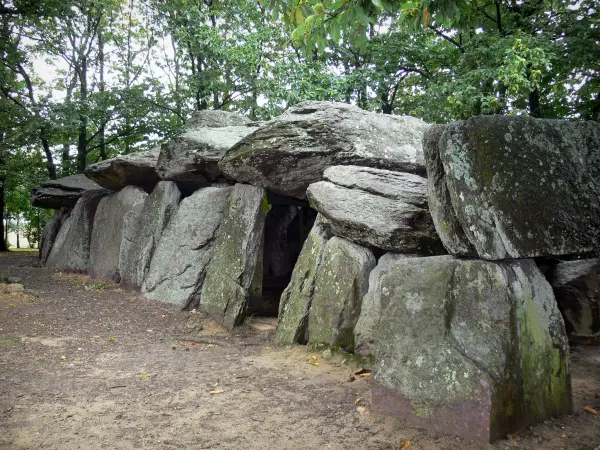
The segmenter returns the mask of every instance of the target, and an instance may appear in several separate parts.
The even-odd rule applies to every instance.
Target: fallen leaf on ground
[[[586,412],[587,412],[594,415],[598,415],[600,413],[595,409],[591,407],[587,406],[583,408]]]
[[[367,377],[371,377],[371,373],[363,373],[358,376],[362,378]]]
[[[356,380],[356,377],[352,375],[350,375],[347,380],[348,382],[352,382]]]
[[[223,390],[213,390],[215,391],[211,391],[210,390],[209,395],[213,395],[220,394],[226,392]]]
[[[66,360],[67,359],[66,355],[61,355],[61,360]]]
[[[360,375],[368,373],[370,373],[373,371],[370,369],[364,368],[358,369],[360,370],[355,371],[355,375]]]
[[[314,360],[315,360],[318,358],[314,355],[313,355],[310,357]]]
[[[402,442],[399,448],[399,450],[405,450],[411,445],[411,441],[407,440],[407,441]]]

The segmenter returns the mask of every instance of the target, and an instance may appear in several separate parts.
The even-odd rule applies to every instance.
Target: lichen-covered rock
[[[282,115],[266,123],[253,133],[243,139],[228,151],[219,163],[221,170],[230,178],[264,187],[277,194],[304,199],[308,185],[321,180],[325,168],[335,165],[356,165],[381,168],[424,175],[425,171],[421,140],[428,125],[419,119],[407,116],[396,116],[371,113],[354,106],[342,103],[307,101],[291,107]]]
[[[150,264],[150,268],[142,286],[142,293],[149,299],[172,304],[182,308],[191,303],[197,302],[200,297],[206,273],[206,267],[211,257],[214,242],[232,187],[206,187],[183,199],[174,215],[168,222],[156,247]]]
[[[201,307],[218,322],[231,329],[242,322],[248,304],[251,287],[255,284],[260,286],[262,281],[262,267],[258,267],[262,247],[265,219],[269,206],[264,189],[250,185],[236,184],[230,196],[216,239],[212,257],[207,269],[200,302]],[[256,280],[257,275],[260,279]]]
[[[218,162],[225,153],[229,149],[243,138],[257,129],[258,124],[234,113],[217,110],[213,111],[199,111],[187,122],[184,131],[162,146],[157,166],[157,170],[162,180],[174,180],[182,190],[190,192],[209,183],[219,180],[223,175],[218,166]]]
[[[85,176],[94,181],[103,187],[117,191],[129,185],[141,187],[147,192],[151,192],[159,180],[155,167],[159,156],[160,148],[157,147],[149,151],[139,152],[123,155],[93,164],[89,165],[85,170]]]
[[[73,208],[83,193],[89,190],[97,190],[102,188],[98,184],[81,174],[77,174],[54,180],[49,180],[32,189],[31,202],[32,206],[51,209],[68,208]]]
[[[104,189],[87,190],[77,202],[70,215],[64,222],[55,239],[46,262],[47,266],[66,272],[87,273],[89,265],[90,246],[95,214],[101,200],[112,192]]]
[[[439,139],[425,137],[427,162],[429,175],[438,187],[431,190],[432,198],[430,202],[436,227],[448,250],[457,255],[467,254],[472,246],[480,257],[487,259],[523,258],[540,256],[582,254],[600,249],[600,163],[600,124],[592,121],[580,122],[535,119],[523,116],[480,116],[446,125]],[[465,237],[456,231],[456,224],[460,225]],[[448,195],[440,195],[444,184]],[[440,133],[434,128],[430,133]],[[440,167],[436,154],[442,162]]]
[[[550,286],[532,259],[499,263],[477,260],[460,260],[447,256],[388,260],[386,269],[378,272],[379,279],[369,289],[377,289],[370,302],[363,302],[361,316],[370,316],[370,326],[356,326],[362,333],[361,339],[372,343],[375,361],[373,396],[374,410],[407,419],[418,426],[459,435],[481,441],[492,441],[548,417],[571,412],[569,349],[563,322]]]
[[[126,214],[144,202],[148,195],[141,188],[133,186],[126,186],[125,188],[102,199],[99,204],[95,215],[90,248],[90,260],[88,272],[91,276],[115,283],[120,282],[119,264]],[[128,222],[128,226],[135,226],[135,224]],[[140,208],[135,216],[139,217]]]
[[[137,222],[139,226],[131,227],[125,227],[126,232],[123,237],[124,241],[131,242],[131,245],[122,245],[119,263],[119,269],[121,278],[120,283],[125,289],[140,290],[149,269],[151,260],[157,244],[166,225],[175,214],[181,198],[181,194],[175,183],[166,181],[160,181],[144,203],[140,218]],[[135,221],[135,217],[130,217],[129,221]]]
[[[371,251],[341,238],[333,237],[325,245],[321,263],[316,278],[313,296],[309,314],[308,329],[309,343],[319,344],[323,343],[336,347],[341,347],[349,351],[354,351],[354,329],[360,313],[362,300],[368,289],[369,274],[376,264],[376,260]]]
[[[56,211],[54,215],[45,225],[40,239],[39,252],[39,260],[41,264],[45,264],[49,256],[55,240],[63,224],[67,219],[71,212],[71,208],[61,208]]]
[[[278,325],[275,339],[280,344],[307,343],[307,338],[309,313],[314,293],[316,278],[322,262],[323,254],[327,242],[332,236],[330,226],[326,219],[319,214],[305,242],[297,262],[294,268],[290,282],[280,298]]]
[[[324,174],[325,181],[318,182],[308,186],[307,195],[311,206],[329,220],[334,234],[360,244],[379,248],[390,251],[428,255],[446,253],[436,232],[427,207],[427,180],[417,175],[362,167],[335,166],[326,170]]]
[[[568,334],[580,337],[600,336],[600,259],[590,259],[574,261],[562,262],[556,265],[551,271],[550,278],[559,308],[563,314]]]

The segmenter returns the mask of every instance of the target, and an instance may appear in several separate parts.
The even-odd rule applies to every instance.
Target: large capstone
[[[88,273],[94,277],[117,283],[120,281],[119,263],[121,254],[121,246],[126,226],[135,228],[137,224],[131,221],[138,219],[143,203],[148,195],[140,188],[132,186],[128,186],[120,191],[103,198],[98,206],[94,220],[90,250],[90,263]],[[135,217],[130,217],[126,220],[127,214],[135,208]]]
[[[40,263],[45,264],[49,256],[55,240],[63,224],[68,218],[71,212],[71,208],[61,208],[57,210],[52,218],[48,220],[44,227],[40,240],[39,251],[39,257]]]
[[[147,192],[151,192],[159,180],[155,167],[158,159],[160,149],[158,147],[149,151],[139,152],[123,155],[97,163],[92,164],[85,169],[85,176],[106,188],[113,190],[119,190],[129,185],[141,187]]]
[[[212,258],[208,266],[206,278],[203,286],[200,304],[203,310],[210,314],[213,318],[230,329],[238,325],[243,321],[253,286],[262,286],[262,275],[261,258],[265,217],[270,209],[264,189],[250,185],[236,184],[230,196],[215,242]]]
[[[32,206],[51,209],[68,208],[73,208],[83,193],[89,190],[97,190],[102,188],[98,184],[81,174],[77,174],[54,180],[50,180],[43,183],[39,186],[32,189],[31,202]]]
[[[168,222],[156,247],[150,264],[150,268],[142,286],[142,293],[149,299],[172,304],[182,308],[198,302],[206,274],[206,267],[211,257],[214,242],[232,187],[206,187],[183,199],[174,215]]]
[[[174,181],[185,191],[190,192],[209,183],[216,181],[223,177],[222,173],[218,166],[218,162],[225,153],[229,149],[243,138],[257,129],[258,124],[246,118],[230,112],[216,110],[214,111],[199,111],[187,122],[184,131],[162,146],[158,162],[157,169],[161,179]]]
[[[85,192],[77,202],[70,215],[63,223],[55,239],[46,262],[47,267],[52,267],[64,272],[87,273],[89,265],[90,247],[95,214],[101,200],[112,192],[104,189],[96,189]]]
[[[140,290],[144,280],[149,270],[151,260],[164,228],[175,213],[181,198],[181,194],[174,182],[160,181],[142,206],[138,214],[138,207],[131,210],[126,217],[126,225],[124,230],[123,241],[119,263],[120,283],[125,289]]]
[[[477,260],[458,260],[446,255],[436,257],[387,260],[385,270],[377,272],[378,277],[368,290],[376,289],[370,301],[364,301],[357,329],[357,346],[367,342],[372,346],[375,365],[372,398],[374,410],[407,419],[416,425],[481,441],[492,441],[554,415],[570,413],[572,409],[570,385],[569,349],[563,321],[550,286],[532,259],[499,263]]]
[[[371,251],[341,238],[333,237],[325,245],[321,263],[316,276],[314,291],[309,314],[308,327],[308,342],[314,344],[325,344],[335,347],[341,347],[349,351],[354,351],[354,328],[359,317],[363,295],[367,294],[369,275],[377,263]]]
[[[352,166],[334,166],[324,171],[324,181],[318,182],[309,186],[307,194],[311,206],[329,220],[334,234],[360,244],[391,251],[428,255],[445,253],[435,229],[427,207],[427,180],[417,175],[386,170]]]
[[[592,121],[580,122],[535,119],[523,116],[506,117],[496,115],[475,117],[446,125],[438,138],[425,136],[427,166],[430,180],[436,185],[430,190],[433,221],[448,251],[456,255],[467,255],[473,247],[479,256],[486,259],[522,258],[553,255],[557,256],[587,253],[600,249],[600,128],[600,124]],[[434,134],[441,132],[434,128],[428,132]],[[457,231],[458,225],[463,233]]]
[[[571,335],[585,338],[600,335],[600,259],[588,259],[584,260],[562,262],[556,265],[551,272],[550,277],[559,308],[564,315],[567,332]]]
[[[335,165],[356,165],[380,168],[425,175],[425,168],[421,142],[424,131],[429,127],[422,120],[406,116],[395,116],[372,113],[351,105],[341,103],[306,101],[291,107],[282,115],[266,123],[253,133],[242,140],[226,153],[218,165],[226,176],[239,181],[262,186],[277,194],[304,199],[308,185],[321,180],[325,168]]]
[[[318,215],[312,228],[303,246],[297,262],[293,270],[291,280],[281,297],[279,308],[279,314],[276,341],[281,344],[306,343],[308,338],[308,319],[314,293],[317,274],[322,263],[323,255],[326,243],[332,237],[330,225],[323,216]]]

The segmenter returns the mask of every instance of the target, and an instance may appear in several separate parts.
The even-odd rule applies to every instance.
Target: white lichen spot
[[[408,293],[406,296],[406,300],[405,305],[409,312],[415,314],[421,311],[424,301],[424,299],[421,294],[417,293]]]
[[[505,135],[505,139],[507,142],[511,142],[512,140],[512,135],[510,133],[506,133]]]

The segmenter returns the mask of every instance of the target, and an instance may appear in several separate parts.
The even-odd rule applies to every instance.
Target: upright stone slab
[[[336,347],[341,347],[349,351],[354,351],[354,328],[359,317],[363,297],[368,289],[369,275],[377,263],[371,251],[341,238],[334,237],[325,244],[321,265],[316,276],[314,292],[310,309],[308,325],[309,343],[319,344],[323,343]]]
[[[269,206],[264,189],[250,185],[236,184],[230,196],[224,216],[216,238],[212,258],[208,266],[200,303],[201,307],[220,323],[231,329],[243,321],[253,281],[260,285],[262,281],[262,267],[257,267],[262,248],[265,217],[269,210]],[[257,275],[261,280],[254,280]]]
[[[54,215],[45,225],[40,239],[39,252],[39,259],[41,264],[45,264],[50,254],[53,244],[63,224],[68,218],[71,212],[71,208],[61,208],[56,211]]]
[[[356,165],[380,168],[424,175],[425,171],[422,143],[422,135],[429,125],[419,119],[408,116],[396,116],[372,113],[349,104],[317,101],[306,101],[293,106],[280,116],[266,123],[232,147],[223,157],[219,163],[220,168],[226,176],[232,179],[264,187],[277,194],[304,199],[308,185],[322,180],[324,169],[335,165]]]
[[[211,258],[214,241],[226,207],[228,198],[231,192],[232,187],[206,187],[183,199],[174,215],[168,222],[156,247],[150,264],[150,268],[142,286],[142,293],[149,299],[172,304],[182,308],[199,301],[202,288],[206,274],[206,267]]]
[[[120,281],[119,264],[126,214],[146,200],[147,195],[141,188],[133,186],[126,186],[125,188],[102,199],[96,212],[90,248],[90,263],[88,273],[94,277],[117,283]]]
[[[278,325],[275,339],[280,344],[306,343],[308,339],[308,319],[314,293],[316,278],[320,268],[326,243],[332,236],[330,225],[324,217],[319,214],[305,242],[293,271],[290,282],[280,298]]]
[[[83,273],[87,273],[89,265],[90,246],[95,214],[101,200],[111,193],[110,191],[102,189],[86,191],[77,202],[71,213],[62,226],[55,240],[45,265],[66,272]]]
[[[181,194],[174,182],[161,181],[145,201],[138,222],[138,226],[125,228],[132,233],[124,233],[124,240],[131,241],[131,245],[122,246],[119,267],[121,278],[120,285],[127,289],[140,290],[148,272],[152,256],[165,226],[174,215],[181,199]]]
[[[430,201],[436,227],[448,250],[457,255],[467,254],[472,246],[480,257],[489,260],[546,256],[576,255],[600,250],[600,123],[589,121],[578,122],[536,119],[523,116],[494,116],[475,117],[446,125],[439,139],[425,137],[428,172],[431,179],[437,180],[438,187],[430,192],[435,198]],[[459,224],[464,234],[457,233],[455,224]],[[442,194],[444,184],[448,195]],[[436,154],[443,163],[440,167]],[[428,133],[440,133],[434,129]]]
[[[379,272],[380,279],[374,284],[373,303],[364,302],[360,317],[370,323],[369,327],[356,327],[362,330],[362,339],[373,342],[375,365],[372,399],[375,410],[406,419],[418,426],[458,435],[483,442],[492,441],[552,416],[572,412],[570,384],[569,349],[563,322],[550,287],[532,259],[499,263],[476,260],[458,260],[448,256],[425,258],[397,259],[386,270]]]
[[[307,196],[311,206],[329,220],[334,234],[359,244],[380,248],[389,251],[427,255],[444,254],[445,250],[435,230],[427,205],[427,179],[413,174],[364,167],[334,166],[326,169],[322,177],[326,180],[309,185]]]
[[[102,189],[97,183],[87,178],[82,174],[76,174],[55,180],[49,180],[32,189],[31,202],[32,206],[51,209],[68,208],[73,208],[85,191]]]
[[[570,335],[587,338],[594,336],[600,336],[600,258],[563,262],[556,265],[551,272],[550,278],[559,307],[564,316],[567,331]]]
[[[85,169],[85,176],[96,182],[103,187],[116,191],[130,185],[140,187],[146,191],[151,192],[159,180],[155,167],[159,156],[160,148],[157,147],[149,151],[132,153],[120,156],[92,164]]]

